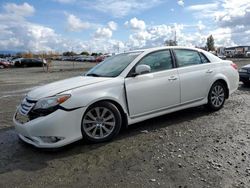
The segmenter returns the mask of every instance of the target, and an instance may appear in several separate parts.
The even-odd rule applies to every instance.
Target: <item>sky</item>
[[[198,1],[190,0],[116,0],[7,0],[0,0],[0,50],[27,51],[37,52],[48,51],[64,52],[65,51],[74,51],[78,53],[83,51],[108,53],[160,46],[164,45],[164,41],[176,38],[179,46],[205,46],[207,37],[212,34],[215,40],[215,45],[219,46],[250,45],[250,0],[202,0]]]

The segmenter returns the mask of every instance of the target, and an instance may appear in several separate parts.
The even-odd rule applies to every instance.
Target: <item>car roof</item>
[[[185,49],[190,50],[203,51],[202,49],[194,48],[194,47],[178,46],[163,46],[161,47],[157,47],[142,49],[135,50],[129,51],[130,53],[137,52],[149,52],[161,50],[170,49]]]

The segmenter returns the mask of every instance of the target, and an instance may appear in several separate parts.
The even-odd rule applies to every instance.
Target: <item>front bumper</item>
[[[16,131],[19,135],[20,139],[27,143],[39,148],[56,148],[61,147],[74,142],[82,138],[81,129],[81,123],[82,117],[86,109],[85,107],[70,111],[65,111],[60,109],[46,116],[40,117],[25,123],[21,123],[16,119],[17,111],[13,118],[13,123],[14,121]],[[48,141],[48,138],[52,138],[56,138],[60,138],[52,141]]]

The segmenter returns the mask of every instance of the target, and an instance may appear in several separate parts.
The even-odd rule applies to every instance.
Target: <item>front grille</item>
[[[21,104],[19,109],[19,113],[23,115],[28,115],[28,114],[35,104],[35,101],[32,101],[26,98],[24,98]]]

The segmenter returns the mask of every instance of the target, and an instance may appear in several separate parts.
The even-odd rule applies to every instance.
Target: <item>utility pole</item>
[[[120,42],[118,42],[118,43],[117,46],[118,44],[117,50],[118,48],[118,54],[120,50]]]
[[[75,68],[75,60],[74,62],[73,57],[73,47],[72,45],[72,49],[71,52],[72,50],[71,58],[71,62],[73,59],[73,68],[74,70]]]
[[[176,33],[176,29],[174,27],[174,43],[177,44],[177,38]]]

